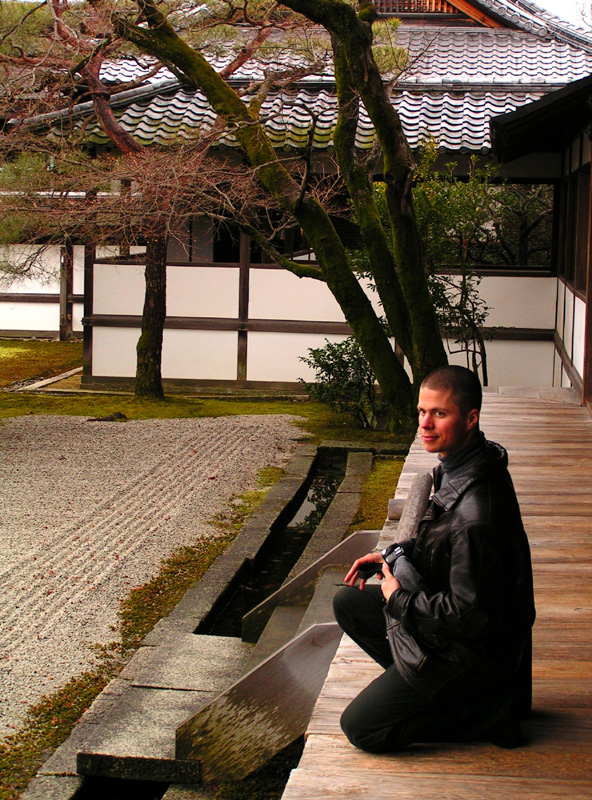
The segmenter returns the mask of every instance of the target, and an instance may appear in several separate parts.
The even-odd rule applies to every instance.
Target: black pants
[[[393,752],[412,743],[427,742],[466,741],[487,737],[487,733],[504,712],[502,694],[484,690],[483,695],[467,698],[465,691],[455,696],[446,695],[445,701],[436,702],[425,697],[404,680],[395,667],[386,635],[386,624],[383,612],[384,602],[380,587],[372,585],[362,590],[346,586],[338,591],[334,599],[335,617],[340,626],[362,649],[384,668],[385,672],[369,684],[345,709],[341,718],[341,726],[349,741],[358,748],[374,753]]]

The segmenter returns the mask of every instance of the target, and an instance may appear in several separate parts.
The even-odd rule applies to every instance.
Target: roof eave
[[[581,129],[592,121],[592,110],[589,102],[592,97],[592,74],[512,112],[494,117],[490,121],[491,136],[493,149],[499,161],[506,163],[530,153],[539,153],[544,152],[555,153],[563,151]]]

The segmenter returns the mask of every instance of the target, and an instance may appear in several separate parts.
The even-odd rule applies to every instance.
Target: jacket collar
[[[467,448],[464,459],[462,452],[453,458],[455,463],[448,465],[453,468],[448,470],[448,481],[441,487],[444,468],[441,462],[434,470],[434,486],[441,486],[432,497],[433,502],[444,511],[449,511],[469,487],[482,478],[483,475],[493,470],[506,469],[508,461],[506,450],[499,444],[486,440],[483,433],[479,433],[479,445],[472,444]]]

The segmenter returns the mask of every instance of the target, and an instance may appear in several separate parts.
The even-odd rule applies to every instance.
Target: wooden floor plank
[[[414,746],[397,755],[373,756],[352,748],[341,732],[338,719],[347,703],[382,670],[344,635],[309,725],[304,753],[285,790],[284,800],[355,799],[374,800],[510,800],[575,800],[592,799],[592,578],[592,419],[586,410],[564,400],[572,397],[569,391],[535,390],[486,392],[481,425],[487,437],[508,448],[510,466],[531,545],[535,582],[537,620],[533,633],[533,713],[525,725],[527,745],[511,752],[486,744]],[[395,498],[405,498],[416,472],[430,470],[437,461],[415,441],[405,463]],[[390,535],[386,526],[381,541]]]

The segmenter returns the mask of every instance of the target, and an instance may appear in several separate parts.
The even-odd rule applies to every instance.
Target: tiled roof
[[[507,22],[516,26],[520,29],[539,36],[557,38],[563,41],[569,41],[581,47],[592,48],[592,32],[579,27],[563,20],[535,3],[528,0],[477,0],[476,4],[493,13]]]
[[[515,95],[506,91],[467,92],[435,91],[427,93],[404,90],[394,95],[393,101],[400,114],[405,131],[412,147],[418,146],[426,135],[434,135],[441,149],[449,151],[483,151],[489,149],[489,117],[513,110],[542,96],[544,92],[526,92]],[[176,91],[132,104],[116,111],[121,123],[142,145],[163,144],[194,139],[213,125],[215,115],[203,94],[187,92],[177,87]],[[281,149],[301,148],[306,143],[315,116],[316,120],[313,146],[318,150],[330,148],[337,117],[337,100],[334,92],[323,89],[303,89],[279,92],[270,95],[263,105],[261,114],[274,147]],[[374,140],[374,130],[363,108],[357,134],[357,144],[362,150],[371,147]],[[86,125],[86,138],[98,145],[108,145],[106,136],[97,124]],[[237,143],[233,135],[224,133],[219,140],[219,146],[236,147]]]
[[[592,73],[592,35],[565,23],[526,0],[473,0],[511,26],[500,28],[431,26],[427,24],[402,25],[397,32],[397,42],[408,50],[410,65],[400,78],[393,96],[411,146],[416,146],[426,134],[433,134],[443,150],[487,151],[490,147],[489,118],[519,108],[553,90]],[[142,144],[166,144],[182,139],[189,140],[212,125],[215,115],[201,92],[186,92],[170,72],[164,68],[139,88],[113,96],[112,104],[123,126]],[[336,119],[336,100],[330,63],[319,72],[299,81],[296,88],[270,94],[261,112],[273,144],[279,148],[297,148],[306,143],[313,114],[316,118],[314,145],[318,150],[330,148]],[[268,56],[272,61],[253,59],[232,76],[232,83],[244,86],[263,77],[266,68],[292,67],[302,64],[294,53],[286,52]],[[118,85],[147,74],[153,63],[149,58],[105,64],[102,76],[107,83]],[[358,130],[358,147],[370,147],[375,133],[363,111]],[[87,122],[86,135],[95,144],[107,144],[107,139],[97,124]],[[231,54],[210,59],[218,71],[231,61]],[[230,133],[221,136],[219,146],[237,147],[236,141]],[[89,103],[76,108],[70,118],[90,115]]]
[[[410,67],[401,77],[405,83],[410,81],[430,87],[441,82],[457,81],[464,84],[501,85],[516,85],[517,88],[531,84],[544,84],[552,88],[563,85],[592,72],[592,51],[588,52],[556,39],[544,39],[519,31],[504,29],[402,27],[397,33],[397,42],[409,51]]]

